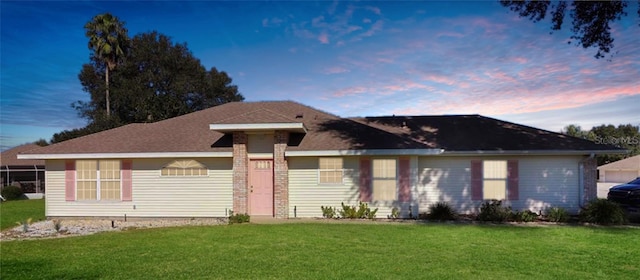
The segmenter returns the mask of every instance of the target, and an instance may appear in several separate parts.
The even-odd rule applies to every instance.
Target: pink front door
[[[273,160],[267,159],[269,160],[260,159],[262,160],[250,160],[250,172],[249,176],[250,180],[249,195],[249,209],[250,215],[266,215],[273,216]]]

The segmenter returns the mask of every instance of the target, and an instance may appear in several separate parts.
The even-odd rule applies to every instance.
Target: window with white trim
[[[372,199],[375,201],[389,201],[397,199],[397,159],[372,159]]]
[[[337,157],[329,157],[327,158],[319,158],[319,184],[343,184],[343,158]]]
[[[193,160],[175,160],[162,168],[161,173],[162,176],[208,176],[208,169],[204,165],[197,161]]]
[[[487,200],[494,199],[498,200],[502,200],[506,199],[507,177],[507,160],[484,160],[483,163],[483,199]]]
[[[119,160],[76,160],[76,194],[77,200],[121,200],[121,164]]]

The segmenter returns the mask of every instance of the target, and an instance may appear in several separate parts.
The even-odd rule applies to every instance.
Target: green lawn
[[[35,199],[33,200],[27,200],[7,201],[0,203],[0,230],[2,230],[17,226],[16,222],[24,221],[31,217],[33,222],[40,221],[45,219],[45,199]]]
[[[234,278],[257,279],[412,279],[418,278],[452,279],[636,279],[640,273],[640,252],[639,247],[640,229],[572,226],[524,227],[505,225],[458,225],[436,224],[421,225],[393,224],[309,224],[243,225],[152,229],[105,233],[89,236],[31,241],[2,242],[0,249],[0,279],[229,279]]]

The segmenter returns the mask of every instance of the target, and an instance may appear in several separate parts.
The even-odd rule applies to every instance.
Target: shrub
[[[60,232],[62,228],[62,224],[61,220],[57,219],[56,219],[52,220],[52,221],[54,229],[56,232]]]
[[[337,217],[337,213],[335,208],[330,206],[321,206],[322,214],[324,218],[329,218],[329,219]]]
[[[16,222],[17,225],[22,226],[22,228],[23,232],[27,232],[29,231],[29,227],[32,223],[32,218],[28,218],[27,220],[24,220],[20,222]]]
[[[622,224],[626,222],[626,216],[624,211],[617,203],[610,201],[606,199],[594,199],[588,203],[585,207],[581,209],[580,214],[580,220],[584,222],[606,225],[613,224]]]
[[[457,214],[449,204],[445,202],[437,202],[437,203],[430,206],[429,207],[429,212],[427,215],[427,219],[432,220],[444,221],[449,220],[455,220],[457,216]]]
[[[370,219],[374,219],[378,210],[378,208],[371,210],[366,202],[360,202],[359,206],[351,206],[341,203],[342,208],[339,212],[341,218],[356,219],[363,219],[365,218]]]
[[[511,215],[511,209],[506,207],[502,207],[501,204],[502,202],[498,200],[489,200],[491,201],[486,201],[481,205],[480,212],[477,218],[482,221],[503,222],[507,221]]]
[[[229,222],[229,224],[234,224],[238,223],[238,224],[242,223],[246,223],[250,222],[250,216],[247,214],[234,214],[233,211],[230,211]]]
[[[388,218],[393,219],[398,219],[400,215],[400,211],[398,207],[394,207],[391,212],[391,215],[388,216]]]
[[[21,188],[17,186],[15,186],[9,185],[11,186],[6,186],[2,188],[1,195],[7,200],[15,200],[22,199],[24,195],[24,194]]]
[[[569,214],[564,208],[558,207],[553,207],[548,210],[547,214],[547,218],[552,222],[567,222],[569,219]]]
[[[526,210],[522,211],[517,211],[513,213],[511,219],[517,222],[531,222],[535,221],[538,217],[539,216],[535,213],[529,210]]]

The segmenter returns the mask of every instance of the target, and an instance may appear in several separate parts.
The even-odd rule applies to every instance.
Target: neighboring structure
[[[640,154],[635,156],[624,159],[600,166],[597,168],[599,176],[598,185],[598,197],[606,198],[607,193],[609,188],[613,186],[629,182],[638,177],[640,177]]]
[[[45,161],[36,159],[18,159],[17,154],[41,147],[35,144],[25,144],[5,151],[0,154],[0,178],[1,186],[6,186],[11,185],[20,186],[25,193],[43,193],[45,188]]]
[[[340,206],[341,202],[353,205],[362,200],[379,209],[378,217],[387,217],[395,206],[406,216],[426,211],[429,205],[439,201],[447,201],[458,210],[467,213],[476,211],[484,199],[501,199],[515,209],[529,209],[537,212],[556,205],[576,213],[582,204],[596,196],[596,175],[595,154],[625,152],[620,149],[556,133],[476,115],[351,118],[341,118],[295,102],[234,102],[155,123],[129,125],[55,144],[22,154],[18,158],[46,160],[47,173],[46,216],[51,217],[75,216],[128,217],[208,217],[225,216],[230,211],[281,218],[321,216],[320,206]]]

